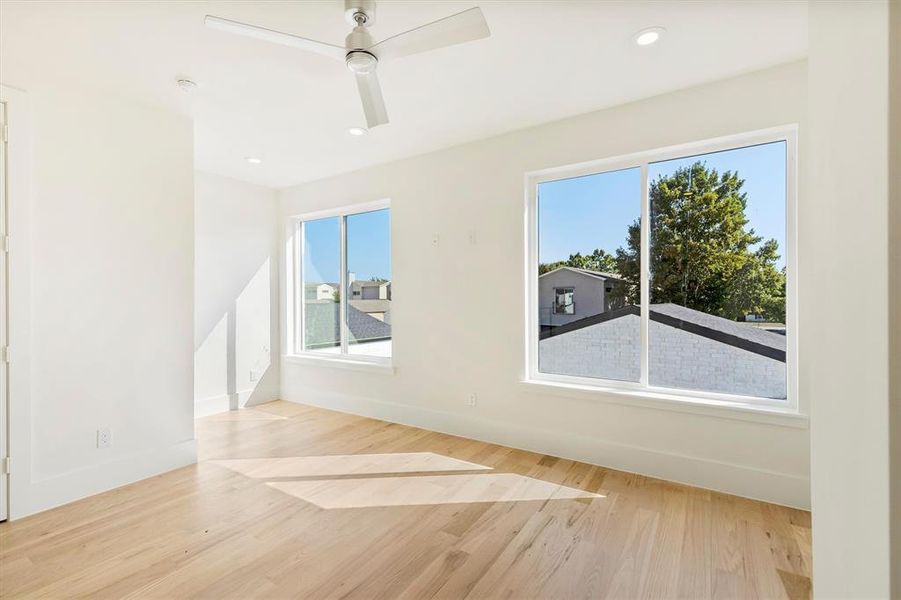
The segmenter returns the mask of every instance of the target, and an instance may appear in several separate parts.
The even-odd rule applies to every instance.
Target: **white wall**
[[[23,93],[11,91],[11,154],[28,155],[30,169],[15,168],[11,176],[20,192],[11,198],[13,250],[11,254],[12,326],[20,343],[13,348],[12,378],[31,383],[11,396],[11,516],[19,517],[195,461],[192,413],[193,189],[192,124],[188,118],[99,94],[76,92],[48,81]],[[96,431],[100,426],[112,429],[112,448],[96,449]]]
[[[279,395],[279,362],[270,358],[278,356],[278,212],[276,192],[271,189],[198,171],[195,175],[195,376],[194,387],[195,409],[198,416],[277,399]]]
[[[818,598],[890,598],[889,393],[889,266],[888,257],[889,169],[888,4],[882,1],[851,3],[812,2],[810,8],[809,137],[810,197],[816,199],[817,210],[807,211],[801,242],[815,256],[802,294],[821,299],[800,314],[810,343],[804,351],[810,359],[806,388],[812,399],[811,418],[814,595]],[[867,284],[859,293],[835,293],[835,282],[850,273]]]
[[[791,123],[801,123],[802,135],[806,119],[806,64],[797,63],[517,132],[284,190],[281,194],[282,216],[388,197],[392,200],[394,375],[350,371],[285,362],[282,369],[282,394],[284,398],[436,429],[797,506],[808,505],[809,435],[804,427],[741,420],[741,414],[723,410],[715,416],[640,406],[621,396],[554,392],[520,383],[524,375],[523,185],[525,172]],[[470,409],[465,402],[470,391],[478,393],[478,406]],[[484,294],[467,294],[472,289],[491,290],[492,302],[484,302]],[[819,209],[807,205],[802,187],[801,216]],[[449,280],[460,293],[445,294]],[[433,234],[440,234],[440,245],[432,245]]]

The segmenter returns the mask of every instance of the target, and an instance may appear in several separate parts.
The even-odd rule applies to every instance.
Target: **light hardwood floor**
[[[274,402],[251,409],[197,420],[200,463],[0,527],[0,593],[1,597],[180,598],[786,598],[808,598],[810,586],[810,513],[557,458],[286,402]]]

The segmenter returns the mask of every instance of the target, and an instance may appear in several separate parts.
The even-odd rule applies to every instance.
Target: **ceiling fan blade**
[[[376,71],[373,70],[367,73],[359,73],[355,74],[356,80],[366,119],[368,128],[372,128],[384,124],[388,124],[388,116],[378,79]]]
[[[265,28],[218,17],[207,14],[205,18],[206,26],[213,29],[245,36],[265,41],[298,48],[339,60],[344,61],[347,52],[343,46],[339,46]]]
[[[388,38],[372,46],[369,50],[380,59],[401,57],[484,38],[490,37],[490,31],[480,8],[476,7]]]

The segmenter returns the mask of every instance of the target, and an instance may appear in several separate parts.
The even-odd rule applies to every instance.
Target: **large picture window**
[[[776,405],[794,405],[794,224],[795,130],[786,128],[639,154],[576,167],[552,170],[529,175],[529,369],[530,379],[599,386]],[[578,301],[569,304],[560,291],[578,289]]]
[[[373,362],[389,362],[392,353],[391,316],[392,293],[390,211],[386,201],[359,207],[299,217],[295,223],[295,321],[294,353],[321,356],[345,356]]]

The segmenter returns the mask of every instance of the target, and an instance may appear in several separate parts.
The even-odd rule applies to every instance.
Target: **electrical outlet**
[[[249,380],[252,382],[258,381],[260,379],[260,375],[259,371],[255,370],[250,370]]]
[[[432,237],[432,245],[436,247],[439,246],[440,242],[440,237],[438,233],[434,233]]]
[[[99,428],[97,432],[96,444],[98,449],[104,448],[108,448],[112,445],[111,434],[111,430],[108,428]]]
[[[473,392],[469,394],[467,398],[466,403],[468,406],[473,407],[477,406],[477,394]]]
[[[477,238],[476,231],[471,229],[468,233],[468,240],[470,245],[476,245],[477,243]]]

